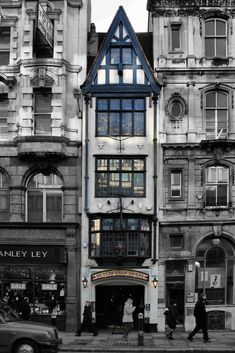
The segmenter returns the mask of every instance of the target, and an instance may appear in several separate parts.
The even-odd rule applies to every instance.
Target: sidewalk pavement
[[[198,353],[206,352],[210,353],[214,352],[219,353],[235,352],[235,332],[227,331],[209,331],[209,335],[211,339],[211,343],[204,343],[201,332],[195,335],[193,343],[187,340],[188,333],[175,330],[174,340],[169,340],[164,333],[144,333],[144,345],[142,346],[138,344],[138,332],[131,332],[129,335],[128,340],[124,340],[122,332],[112,334],[112,329],[99,330],[98,335],[93,337],[93,334],[84,332],[79,337],[72,333],[60,332],[63,343],[60,347],[60,352],[129,352],[140,352],[151,353],[156,352],[160,353],[164,352],[179,353],[183,352]]]

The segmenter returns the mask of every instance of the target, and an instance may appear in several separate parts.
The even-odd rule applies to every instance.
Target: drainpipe
[[[154,171],[153,172],[154,194],[154,200],[153,221],[153,254],[152,263],[155,264],[157,260],[158,250],[158,224],[157,211],[158,201],[157,197],[158,197],[157,189],[158,175],[157,177],[158,149],[158,142],[157,135],[158,131],[157,110],[157,106],[158,96],[154,93],[152,100],[153,100],[154,110],[153,116],[154,120],[154,126],[153,124],[154,129],[153,144],[153,167]]]
[[[90,96],[86,95],[85,98],[86,109],[85,124],[85,142],[84,140],[85,146],[85,175],[84,177],[85,181],[84,200],[84,209],[87,214],[89,210],[88,205],[88,182],[89,178],[88,173],[88,166],[89,148],[89,141],[88,134],[89,128],[88,123],[89,121],[88,116],[89,108]]]

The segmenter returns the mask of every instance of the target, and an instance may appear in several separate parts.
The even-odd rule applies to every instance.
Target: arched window
[[[205,21],[205,53],[206,57],[218,57],[222,58],[226,57],[227,53],[227,21],[222,19],[220,19],[213,18]]]
[[[211,166],[207,168],[206,167],[205,184],[205,205],[215,207],[228,206],[229,200],[229,168],[221,166]]]
[[[227,92],[221,91],[211,91],[206,94],[206,103],[205,107],[206,125],[206,130],[207,138],[212,139],[224,138],[227,137],[228,131],[228,96]]]
[[[5,220],[9,218],[9,205],[10,207],[9,198],[10,198],[9,187],[10,186],[9,179],[6,174],[1,171],[0,172],[0,220]]]
[[[222,237],[220,238],[216,238],[211,236],[201,242],[198,247],[196,255],[197,260],[196,265],[196,292],[199,294],[206,293],[208,303],[212,305],[230,304],[234,304],[233,281],[234,283],[234,250],[232,244],[226,239]]]
[[[62,221],[62,201],[62,190],[63,182],[61,178],[57,175],[53,173],[48,174],[38,173],[30,178],[27,185],[27,218],[28,222],[55,222]]]

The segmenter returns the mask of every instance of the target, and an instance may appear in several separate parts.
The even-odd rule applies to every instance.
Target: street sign
[[[38,1],[37,20],[37,27],[40,32],[50,47],[53,47],[53,43],[54,29],[53,25],[50,19],[43,8],[43,6]]]

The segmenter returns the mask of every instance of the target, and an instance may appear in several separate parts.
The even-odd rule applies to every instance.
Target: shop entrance
[[[122,324],[122,317],[124,304],[127,298],[130,296],[133,298],[133,305],[137,307],[133,315],[134,323],[134,327],[137,328],[137,317],[138,313],[144,312],[144,286],[138,285],[132,285],[134,286],[126,285],[119,286],[119,285],[108,286],[102,285],[98,285],[96,288],[96,324],[98,328],[106,328],[110,326],[117,326]]]
[[[183,324],[184,320],[184,282],[182,283],[168,283],[166,284],[167,290],[167,305],[172,304],[175,302],[177,303],[178,312],[179,316],[178,320],[179,324]]]

